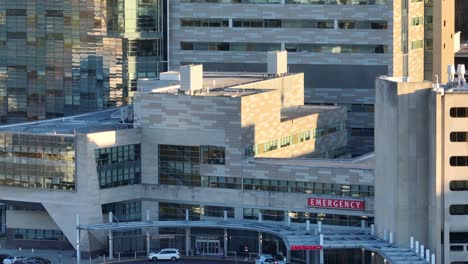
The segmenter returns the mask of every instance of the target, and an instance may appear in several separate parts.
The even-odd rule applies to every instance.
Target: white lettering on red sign
[[[364,200],[349,200],[339,199],[317,198],[308,198],[308,205],[311,207],[331,208],[338,209],[363,210],[365,210],[365,204]]]

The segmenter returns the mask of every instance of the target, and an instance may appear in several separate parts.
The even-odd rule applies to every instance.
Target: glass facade
[[[55,230],[33,229],[18,229],[18,228],[13,230],[13,239],[18,240],[39,240],[60,241],[68,241],[64,234],[59,230]]]
[[[114,187],[141,183],[141,144],[135,144],[131,145],[127,145],[107,148],[95,149],[95,156],[97,167],[97,171],[99,182],[100,189],[110,188]]]
[[[285,0],[285,4],[305,4],[322,5],[326,4],[327,5],[382,5],[386,4],[387,0]],[[281,0],[182,0],[182,2],[193,3],[233,3],[254,4],[281,4]]]
[[[142,220],[141,205],[141,200],[134,200],[130,201],[126,201],[114,203],[104,204],[102,206],[102,214],[108,214],[112,212],[115,219],[120,222],[140,221]]]
[[[229,218],[234,218],[234,208],[232,207],[209,206],[203,205],[181,204],[172,203],[165,203],[159,202],[159,221],[180,220],[185,220],[186,210],[189,210],[189,220],[200,220],[201,217],[216,217],[220,218],[224,217],[224,211],[226,210]]]
[[[71,190],[75,190],[75,140],[74,136],[56,135],[15,134],[4,133],[0,133],[0,184],[4,185],[37,188],[50,189]]]
[[[162,39],[163,31],[163,0],[92,0],[85,2],[78,0],[18,0],[12,1],[0,0],[0,122],[12,122],[48,118],[98,110],[127,103],[132,91],[136,90],[136,80],[140,77],[156,77],[163,67],[161,63],[164,59]]]

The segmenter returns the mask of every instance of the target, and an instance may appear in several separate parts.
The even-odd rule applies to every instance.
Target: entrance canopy
[[[308,231],[305,224],[297,224],[285,225],[260,222],[232,220],[220,221],[201,220],[203,221],[152,221],[130,222],[114,222],[105,224],[83,225],[78,225],[76,230],[91,231],[101,231],[122,230],[140,228],[149,228],[153,227],[164,228],[215,228],[232,229],[252,231],[263,233],[268,233],[280,237],[284,242],[288,249],[295,248],[302,246],[320,246],[320,235],[323,235],[323,249],[343,249],[360,248],[376,252],[383,256],[389,263],[398,264],[404,264],[408,263],[417,264],[423,264],[427,262],[412,250],[392,244],[377,237],[370,234],[369,228],[354,227],[332,226],[311,225]]]

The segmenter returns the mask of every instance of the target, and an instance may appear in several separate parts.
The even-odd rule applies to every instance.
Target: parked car
[[[26,259],[23,263],[24,264],[26,264],[26,261],[31,261],[35,263],[42,264],[51,264],[51,261],[47,259],[40,257],[30,257]]]
[[[148,255],[148,259],[153,261],[164,260],[170,260],[173,262],[180,260],[181,256],[178,249],[170,248],[165,248],[167,249],[162,249],[162,250],[156,253],[153,252]]]
[[[272,255],[266,254],[262,254],[258,256],[257,257],[255,260],[255,264],[286,264],[286,262],[280,257],[273,257]]]
[[[274,260],[273,256],[269,254],[260,254],[262,255],[258,255],[255,259],[255,264],[261,264],[272,263],[267,261],[270,261]]]
[[[26,257],[20,256],[14,256],[16,257],[11,256],[3,260],[3,264],[21,264],[25,259],[26,261]]]
[[[11,256],[7,254],[0,254],[0,260],[1,262],[0,263],[3,263],[4,259],[8,258],[9,257]]]

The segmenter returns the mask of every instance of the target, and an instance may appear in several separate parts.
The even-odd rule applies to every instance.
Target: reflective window
[[[210,146],[202,146],[200,147],[201,155],[201,163],[210,164],[225,164],[225,149],[224,147]]]
[[[258,219],[260,213],[262,214],[262,218],[263,220],[272,221],[284,221],[284,211],[274,210],[261,209],[253,208],[244,208],[243,211],[243,218],[246,219]]]
[[[181,204],[171,203],[163,203],[159,202],[159,220],[163,221],[168,220],[185,220],[186,214],[186,210],[188,210],[190,220],[199,220],[203,217],[216,217],[220,218],[224,217],[224,211],[227,211],[228,217],[233,219],[234,215],[234,208],[232,207],[209,206],[205,205]]]
[[[43,135],[29,134],[18,134],[0,133],[0,184],[5,185],[36,188],[70,190],[75,190],[75,140],[74,136]]]
[[[183,27],[228,27],[229,25],[229,21],[228,19],[204,18],[182,18],[184,19],[180,19],[180,25]]]
[[[102,214],[108,214],[112,212],[115,219],[120,222],[140,221],[142,220],[141,205],[141,200],[136,200],[132,201],[126,201],[114,203],[104,204],[102,206]]]
[[[362,220],[365,220],[367,225],[370,226],[373,222],[373,217],[361,216],[344,215],[328,214],[320,213],[300,212],[292,211],[288,213],[292,222],[305,223],[308,219],[312,224],[316,224],[318,221],[322,221],[323,224],[333,225],[350,226],[356,226],[360,225]]]
[[[55,230],[33,229],[22,229],[16,228],[14,229],[13,230],[13,239],[16,240],[39,240],[60,241],[67,241],[67,239],[63,233],[59,230]]]
[[[134,144],[132,145],[127,145],[107,148],[95,149],[95,156],[97,167],[97,171],[99,183],[101,189],[127,185],[137,184],[141,183],[141,144]]]
[[[199,165],[200,167],[200,147],[196,146],[188,146],[166,145],[159,145],[159,183],[162,184],[183,185],[190,186],[194,185],[200,187]]]
[[[331,5],[381,5],[386,4],[386,0],[286,0],[285,3],[288,4],[303,4],[324,5],[324,4]],[[217,3],[221,4],[230,3],[257,4],[281,4],[281,0],[181,0],[182,2],[189,3]]]

